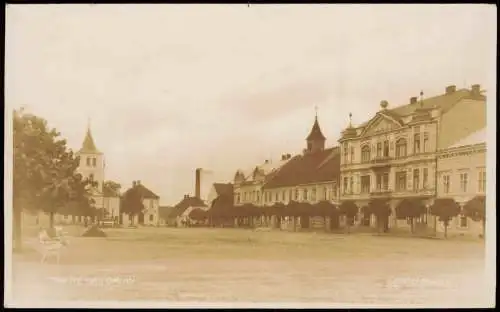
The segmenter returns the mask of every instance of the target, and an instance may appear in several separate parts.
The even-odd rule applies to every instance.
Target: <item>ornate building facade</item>
[[[376,198],[385,198],[389,200],[393,213],[390,221],[394,227],[400,223],[395,218],[395,208],[401,199],[411,197],[422,199],[425,204],[429,205],[437,195],[438,163],[437,158],[438,152],[486,125],[486,98],[481,93],[479,85],[475,85],[470,89],[457,90],[455,86],[446,87],[444,94],[424,99],[422,91],[419,98],[413,96],[408,104],[392,108],[385,100],[381,102],[379,111],[367,122],[355,127],[350,124],[343,132],[339,140],[340,148],[340,200],[354,200],[359,208],[367,205],[370,200]],[[367,224],[374,220],[366,220]]]

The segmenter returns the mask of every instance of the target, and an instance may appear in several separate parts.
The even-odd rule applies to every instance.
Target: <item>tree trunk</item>
[[[414,219],[412,216],[410,219],[411,224],[410,225],[411,234],[414,234]]]
[[[54,226],[54,212],[50,212],[49,217],[50,217],[49,220],[49,224],[50,228],[53,228]]]
[[[444,237],[447,238],[447,232],[448,222],[445,221],[444,224]]]
[[[437,219],[435,215],[434,218],[434,236],[437,236]]]
[[[350,234],[350,225],[351,221],[350,223],[351,219],[348,217],[346,217],[346,221],[347,233]]]
[[[19,251],[22,249],[22,210],[20,209],[14,209],[13,212],[13,226],[14,224],[13,230],[14,230],[13,234],[14,246],[14,250]]]

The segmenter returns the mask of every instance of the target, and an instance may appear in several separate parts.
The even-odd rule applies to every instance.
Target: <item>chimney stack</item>
[[[195,174],[195,197],[199,199],[201,199],[201,173],[202,169],[201,168],[197,168]]]
[[[134,182],[133,180],[132,186],[135,187],[137,185],[135,180]]]
[[[456,86],[454,85],[449,85],[451,86],[447,86],[445,90],[445,94],[451,94],[455,92],[456,92]]]
[[[416,104],[417,102],[417,97],[411,97],[410,100],[410,104]]]
[[[137,182],[137,185],[141,185],[141,181],[139,179]]]
[[[480,85],[478,84],[474,84],[473,86],[472,84],[471,90],[473,95],[480,95]]]

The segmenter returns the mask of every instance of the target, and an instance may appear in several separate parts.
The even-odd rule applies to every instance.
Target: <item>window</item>
[[[362,176],[361,179],[361,193],[369,193],[370,191],[370,176],[368,175],[366,176]]]
[[[427,189],[428,185],[427,186],[428,180],[428,168],[423,168],[423,189]]]
[[[293,198],[293,191],[291,188],[289,191],[289,200],[290,202]]]
[[[303,191],[303,200],[306,201],[308,200],[308,191],[309,190],[305,189]]]
[[[152,222],[154,221],[154,215],[150,214],[152,215],[149,215],[149,221]]]
[[[348,183],[350,183],[349,187],[349,191],[352,195],[353,191],[353,177],[350,177],[350,182]]]
[[[90,168],[91,164],[91,159],[92,158],[88,157],[87,156],[86,161],[87,166],[89,166]]]
[[[238,192],[236,195],[236,203],[239,204],[240,202],[240,195]]]
[[[316,201],[316,188],[313,188],[311,194],[311,199],[312,201]]]
[[[404,172],[397,172],[396,175],[396,188],[398,191],[402,191],[406,190],[406,183],[407,179],[406,175],[406,171],[402,171]]]
[[[420,153],[420,134],[418,133],[414,135],[414,154],[416,154]]]
[[[336,184],[334,184],[332,190],[331,194],[331,198],[327,198],[329,199],[338,197],[337,196],[337,188]]]
[[[383,144],[383,156],[385,157],[389,157],[389,141],[385,140]]]
[[[383,185],[382,185],[384,190],[388,190],[389,178],[389,173],[384,173],[383,176]]]
[[[419,169],[414,169],[413,172],[413,188],[414,190],[418,190],[419,188]]]
[[[151,210],[152,209],[154,208],[154,202],[152,201],[148,202],[151,204],[149,205]]]
[[[344,163],[348,163],[348,144],[346,143],[345,142],[343,146],[344,156]]]
[[[355,151],[354,147],[351,147],[351,163],[354,162],[354,155]]]
[[[259,202],[260,202],[260,192],[257,192],[256,195],[256,201]]]
[[[382,188],[382,175],[380,174],[376,174],[376,190],[381,190]]]
[[[428,133],[424,133],[423,146],[423,150],[424,154],[425,152],[429,152],[429,142]]]
[[[327,187],[324,187],[323,190],[324,200],[328,200],[329,199],[328,196],[328,191]]]
[[[466,173],[461,173],[460,176],[460,188],[463,193],[467,192],[468,176],[468,174]]]
[[[346,193],[348,193],[348,177],[344,177],[344,182],[343,191],[344,195]],[[325,190],[326,192],[326,189]]]
[[[484,169],[481,169],[478,174],[478,192],[485,192],[486,184],[486,171],[485,173]]]
[[[96,167],[97,163],[97,159],[95,158],[94,157],[92,161],[93,167]]]
[[[295,201],[298,201],[299,197],[299,191],[297,188],[295,191],[295,199],[294,197]]]
[[[377,143],[377,154],[376,152],[377,158],[378,158],[382,156],[382,143],[378,142],[380,143]]]
[[[275,194],[275,201],[278,202],[279,200],[279,194],[277,191]]]
[[[445,193],[449,193],[450,191],[450,176],[448,175],[444,175],[443,178],[443,192]]]
[[[368,145],[366,145],[362,147],[362,152],[361,150],[362,156],[362,162],[369,162],[370,160],[370,146]]]
[[[282,201],[285,202],[286,197],[286,193],[284,190],[282,193]]]
[[[405,139],[401,138],[396,143],[396,157],[405,157],[407,154],[407,144]]]

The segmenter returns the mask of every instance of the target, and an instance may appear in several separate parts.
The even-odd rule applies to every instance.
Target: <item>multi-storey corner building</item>
[[[340,162],[341,182],[340,200],[354,200],[360,208],[374,198],[388,198],[393,210],[402,198],[417,197],[429,204],[436,195],[436,182],[438,178],[437,159],[438,151],[451,145],[470,134],[484,127],[486,123],[486,98],[481,94],[480,85],[475,85],[470,89],[457,90],[455,86],[446,87],[444,94],[424,99],[422,92],[420,98],[412,97],[409,104],[393,107],[386,101],[382,101],[378,112],[368,122],[356,127],[350,125],[343,132],[339,140],[341,156]],[[396,224],[393,212],[392,223]]]
[[[465,138],[438,152],[437,159],[438,176],[437,193],[437,198],[452,198],[463,207],[469,200],[478,195],[485,195],[486,191],[486,127],[473,133]],[[463,213],[450,222],[449,231],[466,231],[478,234],[482,233],[482,222],[476,222],[466,217]],[[444,231],[444,228],[438,226],[438,230]]]

